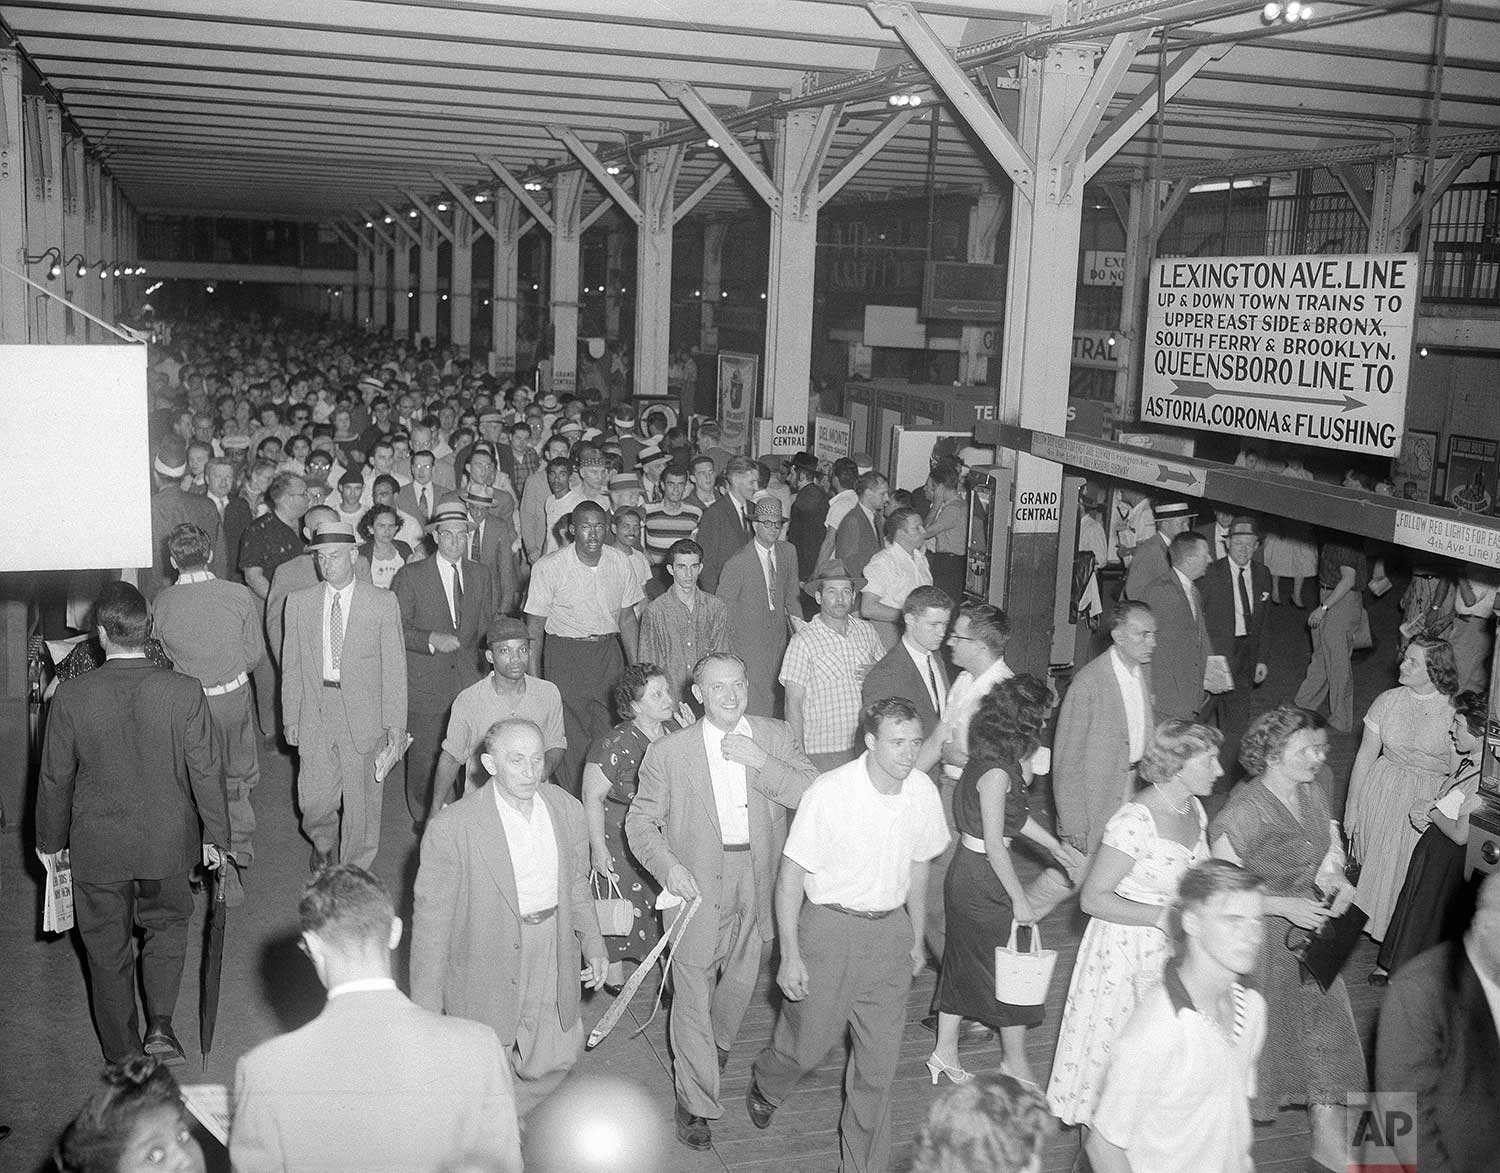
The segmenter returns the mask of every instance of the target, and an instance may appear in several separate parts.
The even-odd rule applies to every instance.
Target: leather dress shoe
[[[711,1133],[708,1120],[701,1116],[692,1115],[679,1102],[675,1109],[676,1134],[679,1141],[687,1147],[700,1151],[708,1151],[711,1146]]]
[[[152,1021],[143,1041],[143,1048],[146,1054],[156,1056],[163,1062],[169,1065],[178,1065],[186,1062],[186,1056],[173,1030],[170,1018],[157,1018]]]
[[[332,866],[337,862],[335,852],[324,852],[314,848],[311,855],[310,866],[311,873],[315,876],[324,869]]]
[[[766,1129],[770,1124],[777,1107],[764,1098],[752,1076],[746,1095],[746,1107],[751,1123],[758,1129]]]

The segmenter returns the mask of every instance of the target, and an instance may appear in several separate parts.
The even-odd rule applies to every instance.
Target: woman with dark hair
[[[1050,1126],[1046,1104],[1037,1090],[1006,1074],[999,1073],[977,1077],[946,1092],[932,1104],[915,1140],[911,1173],[1031,1173],[1040,1168],[1042,1152]]]
[[[358,551],[369,563],[373,585],[381,589],[389,589],[396,574],[412,556],[411,546],[395,538],[401,524],[397,511],[389,505],[375,505],[362,516],[358,528],[360,535],[366,539]]]
[[[1456,765],[1434,799],[1411,809],[1411,823],[1421,831],[1421,837],[1410,858],[1403,886],[1379,953],[1377,973],[1393,973],[1406,961],[1443,941],[1459,939],[1468,925],[1480,876],[1468,881],[1465,867],[1470,815],[1482,805],[1478,792],[1481,756],[1489,708],[1488,693],[1466,690],[1453,699],[1456,711],[1449,733],[1458,756]]]
[[[1329,1169],[1344,1167],[1343,1109],[1350,1095],[1367,1090],[1366,1070],[1346,988],[1340,977],[1324,992],[1316,982],[1302,982],[1298,961],[1286,945],[1290,927],[1313,932],[1331,917],[1340,916],[1353,901],[1354,888],[1344,877],[1345,858],[1339,824],[1332,819],[1322,782],[1329,739],[1323,720],[1311,711],[1284,704],[1257,717],[1241,742],[1240,760],[1248,775],[1210,826],[1209,837],[1214,857],[1238,863],[1266,881],[1266,930],[1252,984],[1263,993],[1268,1009],[1268,1034],[1259,1065],[1252,1114],[1257,1121],[1272,1121],[1284,1106],[1307,1105],[1313,1138],[1313,1158]]]
[[[609,985],[619,985],[624,979],[624,961],[643,959],[659,935],[654,909],[658,886],[628,848],[624,832],[625,816],[635,794],[640,766],[648,746],[665,734],[691,725],[693,717],[686,705],[675,703],[664,670],[651,663],[637,663],[627,667],[613,696],[620,721],[609,734],[597,739],[589,749],[582,776],[583,799],[589,832],[592,871],[601,881],[616,881],[622,894],[635,908],[635,923],[630,935],[606,937],[611,960]]]
[[[63,1132],[52,1157],[61,1173],[203,1173],[206,1161],[194,1136],[175,1081],[168,1068],[152,1056],[144,1056],[105,1068],[101,1087],[93,1093]]]
[[[1411,823],[1414,812],[1423,816],[1450,773],[1454,752],[1449,732],[1453,722],[1457,678],[1451,646],[1439,639],[1417,638],[1408,643],[1398,671],[1399,686],[1379,694],[1364,717],[1364,734],[1351,771],[1345,817],[1351,848],[1361,867],[1355,901],[1368,915],[1366,931],[1376,942],[1383,942],[1412,853],[1422,832]],[[1371,980],[1383,985],[1384,971],[1378,968]]]
[[[1138,767],[1139,791],[1111,817],[1081,891],[1080,906],[1091,918],[1082,938],[1071,978],[1047,1094],[1052,1112],[1066,1124],[1090,1125],[1113,1043],[1124,1027],[1142,994],[1160,980],[1169,949],[1165,920],[1184,873],[1209,856],[1206,816],[1201,804],[1222,772],[1218,757],[1223,738],[1217,730],[1173,718],[1158,725]]]
[[[933,1006],[938,1015],[937,1046],[926,1063],[934,1085],[943,1074],[957,1084],[971,1079],[958,1060],[958,1031],[964,1017],[1000,1031],[1005,1072],[1028,1083],[1035,1083],[1025,1052],[1026,1028],[1042,1021],[1044,1006],[1013,1006],[995,998],[995,949],[1008,943],[1013,923],[1034,927],[1036,918],[1010,856],[1010,843],[1017,834],[1036,842],[1064,868],[1077,864],[1074,854],[1028,815],[1026,791],[1031,779],[1029,760],[1041,744],[1041,735],[1055,698],[1044,682],[1024,673],[999,684],[984,697],[970,723],[968,733],[969,757],[954,793],[954,816],[961,842],[944,881],[946,940]]]

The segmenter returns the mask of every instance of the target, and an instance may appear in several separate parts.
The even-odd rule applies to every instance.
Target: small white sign
[[[1486,526],[1466,520],[1449,520],[1398,509],[1394,528],[1393,541],[1397,544],[1459,560],[1500,567],[1500,526]]]
[[[1083,254],[1083,284],[1090,286],[1124,286],[1126,254],[1122,252],[1087,250]]]
[[[1093,471],[1119,479],[1160,487],[1163,491],[1201,497],[1204,493],[1206,481],[1203,473],[1192,467],[1148,451],[1122,452],[1079,438],[1057,436],[1047,433],[1033,432],[1031,446],[1032,453],[1044,459]]]
[[[852,455],[852,421],[847,418],[820,413],[814,416],[813,452],[820,462],[830,462]]]
[[[1061,469],[1053,463],[1020,451],[1017,455],[1017,464],[1011,532],[1019,534],[1056,533],[1060,529]]]

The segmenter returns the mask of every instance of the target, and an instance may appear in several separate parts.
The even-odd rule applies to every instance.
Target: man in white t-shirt
[[[924,927],[928,862],[950,841],[939,797],[931,780],[913,767],[923,742],[922,724],[910,701],[893,697],[868,706],[862,716],[866,752],[853,762],[821,775],[801,798],[783,853],[775,900],[781,959],[777,980],[785,998],[771,1041],[754,1063],[746,1105],[753,1125],[763,1129],[800,1080],[850,1033],[853,1043],[840,1128],[841,1164],[845,1169],[886,1170],[890,1163],[890,1101],[912,979],[925,965]]]
[[[1181,961],[1167,966],[1161,983],[1144,996],[1112,1048],[1101,1095],[1085,1144],[1095,1173],[1252,1173],[1250,1099],[1254,1095],[1256,1064],[1265,1038],[1266,1008],[1262,996],[1237,980],[1257,967],[1262,942],[1265,898],[1261,879],[1228,861],[1209,860],[1193,868],[1183,879],[1172,919],[1179,923],[1186,948]]]

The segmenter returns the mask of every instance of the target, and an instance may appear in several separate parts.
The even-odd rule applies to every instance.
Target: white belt
[[[978,854],[987,854],[986,840],[964,833],[960,833],[960,841],[964,847]],[[1003,844],[1008,848],[1012,842],[1012,837],[1007,836],[1002,839]]]
[[[205,696],[217,696],[227,694],[236,690],[247,684],[250,676],[245,672],[241,672],[237,677],[223,684],[212,686],[204,686],[203,691]]]

